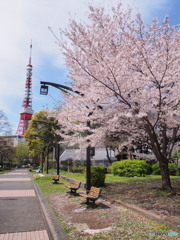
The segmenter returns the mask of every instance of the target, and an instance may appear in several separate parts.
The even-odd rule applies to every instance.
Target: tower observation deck
[[[32,118],[33,112],[34,112],[32,109],[32,78],[31,80],[32,74],[32,66],[31,61],[32,43],[30,46],[30,52],[29,63],[27,66],[26,80],[25,89],[25,95],[23,100],[22,107],[20,114],[20,119],[16,134],[20,135],[24,135],[26,130],[28,129],[29,122]]]

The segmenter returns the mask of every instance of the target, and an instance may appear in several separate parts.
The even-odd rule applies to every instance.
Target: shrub
[[[84,173],[84,167],[75,167],[77,168],[73,168],[72,167],[71,172],[76,173]]]
[[[91,168],[91,185],[96,187],[100,187],[104,186],[105,178],[106,174],[105,176],[106,171],[107,171],[105,167],[101,167],[93,166]]]
[[[177,168],[177,176],[180,176],[180,165],[178,165]]]
[[[155,175],[161,175],[161,173],[159,163],[156,163],[152,165],[152,170],[153,168],[152,174]]]
[[[109,166],[107,169],[107,173],[112,173],[112,166]]]
[[[138,160],[134,159],[136,160],[124,160],[116,162],[115,161],[112,165],[112,173],[115,175],[129,177],[139,176],[138,177],[147,175],[152,173],[152,169],[150,165],[145,162],[145,160]]]
[[[179,176],[180,174],[180,166],[176,164],[172,163],[169,163],[168,166],[169,170],[169,174],[172,176]],[[157,164],[153,164],[152,167],[153,171],[152,174],[155,175],[161,175],[161,173],[159,163],[155,163]]]
[[[178,168],[177,167],[179,166],[173,163],[169,163],[168,166],[169,170],[169,174],[172,176],[176,176],[178,173]]]

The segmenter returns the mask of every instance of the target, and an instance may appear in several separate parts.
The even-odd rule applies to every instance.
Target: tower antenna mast
[[[31,62],[32,46],[32,42],[31,40],[30,49],[29,63],[27,66],[26,80],[25,89],[25,94],[22,105],[22,109],[20,113],[20,119],[16,134],[20,135],[24,135],[26,130],[28,129],[29,122],[32,118],[32,116],[34,112],[32,109],[32,78],[31,80],[32,74],[32,66]]]

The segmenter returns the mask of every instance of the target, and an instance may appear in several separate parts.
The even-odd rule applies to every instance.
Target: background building
[[[85,165],[86,163],[86,149],[67,149],[61,154],[60,159],[60,167],[65,168],[70,160],[72,160],[73,167],[77,167],[79,165]],[[95,149],[95,154],[92,158],[91,156],[91,166],[102,166],[107,167],[111,165],[111,163],[108,159],[106,150],[105,148],[101,148],[99,149]],[[108,154],[111,156],[109,156],[112,162],[114,162],[116,159],[114,153],[114,151],[112,151]]]

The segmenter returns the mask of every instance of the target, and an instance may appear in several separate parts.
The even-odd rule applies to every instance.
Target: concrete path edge
[[[67,235],[61,226],[55,215],[55,214],[45,198],[41,190],[38,185],[33,178],[31,174],[30,174],[33,184],[39,200],[41,208],[49,228],[49,230],[53,238],[53,240],[69,240],[68,236]]]

